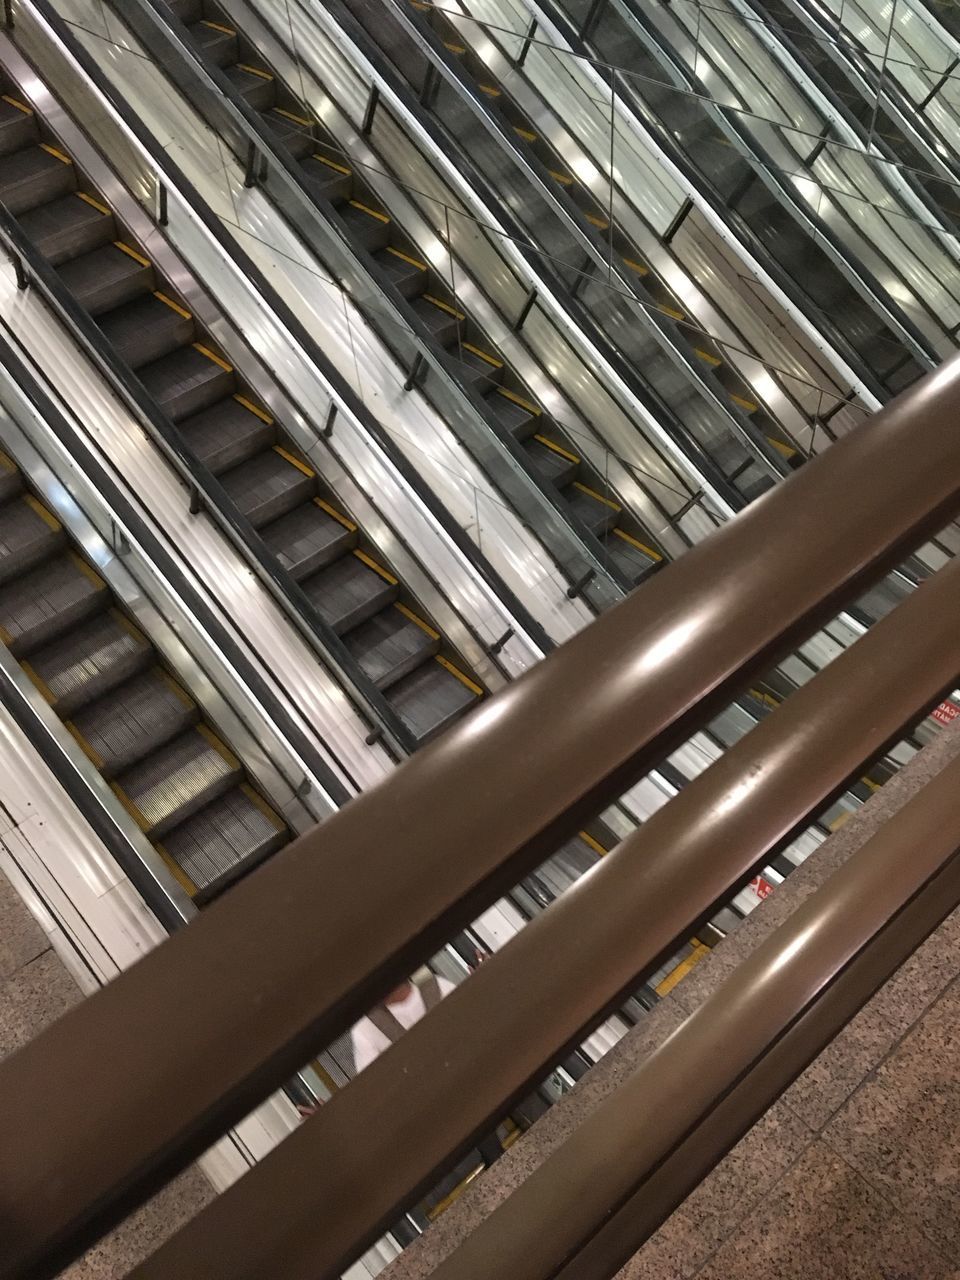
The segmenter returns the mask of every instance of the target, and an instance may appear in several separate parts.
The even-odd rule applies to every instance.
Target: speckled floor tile
[[[788,1105],[812,1127],[818,1129],[825,1125],[858,1085],[868,1076],[922,1015],[930,1004],[960,972],[960,911],[955,911],[944,923],[902,967],[784,1095]]]
[[[960,1264],[960,984],[955,983],[933,1006],[872,1077],[851,1098],[823,1132],[824,1140],[922,1227],[928,1236]]]
[[[736,1232],[696,1274],[699,1280],[955,1280],[955,1269],[914,1226],[897,1215],[883,1196],[821,1141],[815,1139],[764,1204],[750,1212]]]
[[[708,1177],[698,1187],[619,1274],[616,1280],[667,1280],[692,1276],[705,1259],[735,1230],[743,1215],[774,1188],[811,1140],[811,1131],[781,1103],[775,1104]]]
[[[48,939],[7,878],[0,873],[0,982],[5,980],[48,948],[50,944]]]
[[[10,1053],[34,1037],[46,1026],[65,1013],[82,998],[78,988],[54,952],[49,949],[25,966],[0,986],[0,1055]]]

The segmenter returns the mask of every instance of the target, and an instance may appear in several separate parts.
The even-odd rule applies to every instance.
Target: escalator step
[[[356,201],[350,201],[338,210],[346,225],[349,234],[371,253],[375,253],[385,248],[391,235],[391,223],[387,216],[372,208]]]
[[[0,503],[4,503],[21,491],[22,485],[19,471],[13,461],[4,453],[0,450]]]
[[[29,147],[0,158],[0,198],[14,217],[40,205],[64,195],[76,188],[76,172],[70,159],[54,147],[42,144]]]
[[[576,481],[563,493],[574,515],[597,537],[601,537],[610,531],[616,524],[620,514],[618,506],[612,505],[600,495]]]
[[[70,715],[80,707],[134,675],[152,660],[153,652],[149,642],[117,611],[109,610],[75,628],[66,636],[32,652],[25,668],[60,716]]]
[[[192,342],[195,330],[192,317],[172,299],[166,300],[166,295],[155,293],[117,308],[99,319],[100,328],[121,359],[136,370]]]
[[[346,644],[364,672],[379,688],[386,689],[415,670],[436,653],[439,647],[439,634],[418,622],[406,609],[394,604],[393,608],[385,609],[350,633],[346,639]]]
[[[395,288],[406,298],[418,297],[426,287],[429,280],[429,269],[425,263],[391,246],[388,246],[375,255],[379,268]]]
[[[221,478],[225,490],[244,516],[257,528],[269,523],[303,503],[309,502],[315,493],[315,480],[275,449],[268,449],[227,472]]]
[[[68,195],[30,210],[19,218],[20,225],[25,234],[44,256],[54,266],[111,242],[116,237],[116,225],[112,214],[106,206],[80,192],[75,191]]]
[[[314,498],[267,526],[262,532],[263,541],[285,569],[298,581],[316,572],[350,551],[357,543],[357,527],[343,517],[339,519],[321,504],[322,500]]]
[[[603,539],[604,544],[609,560],[629,581],[637,582],[661,562],[658,556],[648,549],[638,544],[636,540],[618,529],[613,529]]]
[[[236,31],[226,25],[202,20],[190,25],[189,32],[206,61],[222,68],[236,63],[239,57],[239,45]]]
[[[200,19],[203,11],[203,0],[161,0],[167,6],[179,20],[185,24],[190,24]]]
[[[198,889],[202,889],[236,865],[249,858],[264,859],[289,841],[289,832],[281,820],[250,787],[243,785],[231,789],[208,804],[199,812],[176,826],[164,839],[162,851],[177,864]]]
[[[541,416],[534,408],[528,407],[519,397],[515,399],[499,389],[495,389],[484,397],[495,418],[518,439],[522,439],[537,429]]]
[[[579,470],[580,463],[579,458],[542,437],[529,437],[524,443],[524,450],[540,477],[561,489],[573,481]]]
[[[424,664],[391,688],[387,699],[421,743],[440,733],[478,701],[480,694],[465,684],[437,661],[437,659]]]
[[[275,438],[273,423],[247,405],[243,399],[235,395],[227,395],[211,407],[180,421],[179,428],[186,443],[201,463],[217,475],[245,461],[271,445]]]
[[[265,112],[275,104],[276,88],[274,77],[266,73],[239,63],[226,69],[225,74],[253,111]]]
[[[128,768],[188,727],[197,716],[196,704],[159,668],[155,667],[132,678],[90,704],[73,718],[72,729],[96,767],[108,777]]]
[[[487,390],[500,381],[503,374],[503,363],[491,353],[486,353],[470,344],[461,344],[457,355],[458,363],[465,381],[472,382],[482,394],[486,394]]]
[[[398,583],[391,577],[385,577],[374,569],[361,553],[351,553],[304,581],[304,591],[326,623],[340,635],[357,626],[393,602],[398,593]]]
[[[317,146],[313,131],[312,122],[303,117],[299,117],[275,107],[263,114],[263,119],[275,142],[284,147],[296,158],[300,159],[313,153]]]
[[[242,770],[238,762],[205,726],[196,726],[160,747],[145,760],[120,774],[114,784],[116,792],[144,831],[157,839],[242,779]]]
[[[105,583],[87,565],[71,552],[21,576],[0,589],[0,641],[7,644],[17,657],[48,641],[103,608],[109,601],[109,592]]]
[[[139,370],[141,380],[167,417],[175,423],[199,413],[232,396],[236,383],[232,367],[202,343],[188,343],[154,361]]]
[[[64,263],[59,272],[61,279],[80,305],[95,317],[154,289],[154,273],[149,261],[132,248],[122,246],[118,243],[111,243]]]
[[[353,190],[353,175],[347,168],[336,162],[328,161],[316,155],[308,155],[301,162],[301,167],[311,189],[317,196],[336,204],[349,200]]]
[[[445,348],[450,348],[457,344],[461,329],[461,320],[466,318],[455,310],[440,306],[423,295],[413,301],[412,308],[426,325],[435,341]]]
[[[0,156],[24,149],[39,140],[39,134],[34,113],[27,105],[11,95],[3,95],[0,99]]]
[[[0,508],[0,583],[4,583],[36,566],[53,554],[63,541],[62,527],[32,495],[22,494]]]

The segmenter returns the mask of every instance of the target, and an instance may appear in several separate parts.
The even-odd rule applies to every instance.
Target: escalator
[[[890,303],[889,294],[857,263],[856,276],[864,282],[862,293],[833,260],[844,253],[831,230],[781,188],[777,167],[765,157],[754,141],[742,136],[738,112],[713,103],[708,87],[689,73],[637,6],[618,0],[596,5],[590,0],[548,0],[540,6],[552,17],[575,53],[628,71],[617,81],[618,91],[678,168],[688,175],[712,205],[744,233],[766,270],[803,309],[883,400],[897,393],[938,362],[935,350]],[[753,163],[744,154],[752,151],[757,158]]]
[[[137,378],[175,431],[185,451],[218,480],[235,511],[252,526],[267,557],[291,580],[324,626],[344,645],[362,678],[381,693],[417,743],[426,742],[473,707],[483,695],[483,689],[331,489],[297,451],[296,447],[185,305],[175,287],[159,275],[143,246],[134,240],[15,85],[7,84],[0,100],[0,197],[29,240],[53,267],[75,300],[94,318],[104,339]]]
[[[391,216],[324,126],[283,83],[213,0],[174,0],[169,9],[186,25],[189,36],[207,66],[220,72],[251,110],[257,112],[268,136],[285,150],[298,181],[324,209],[327,204],[354,248],[371,259],[375,275],[404,302],[414,326],[449,357],[447,366],[459,383],[480,400],[485,418],[498,433],[508,435],[520,451],[525,467],[560,499],[563,515],[598,543],[597,555],[625,587],[635,585],[663,562],[663,552],[642,521],[635,516],[557,422],[549,416],[453,290]]]
[[[188,893],[194,897],[241,863],[253,865],[268,857],[292,839],[288,826],[246,776],[243,766],[188,693],[168,671],[150,641],[128,617],[104,580],[68,537],[59,521],[24,485],[21,474],[7,455],[0,453],[0,638]]]

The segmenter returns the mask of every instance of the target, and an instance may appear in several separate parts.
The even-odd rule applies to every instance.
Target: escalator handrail
[[[335,403],[362,426],[402,481],[476,575],[504,605],[511,616],[541,651],[548,651],[553,645],[547,633],[473,542],[343,376],[267,278],[234,239],[225,240],[217,217],[169,154],[128,107],[95,60],[85,50],[47,0],[19,0],[37,10],[97,90],[106,99],[149,158],[155,170],[183,199],[211,237],[226,247],[239,272],[249,281],[269,312],[276,316],[297,347],[302,349],[327,386]],[[285,387],[280,370],[273,370],[271,375],[294,405],[297,398]],[[335,436],[326,442],[336,455]]]
[[[960,509],[960,473],[952,426],[960,412],[960,354],[659,574],[386,779],[279,853],[178,934],[0,1066],[0,1130],[25,1136],[0,1150],[0,1181],[7,1211],[2,1280],[46,1275],[201,1151],[483,909],[711,714],[744,681]],[[796,815],[787,802],[800,778],[809,798],[832,788],[956,676],[954,669],[958,563],[954,562],[861,640],[873,658],[839,657],[764,723],[791,726],[755,771],[731,773],[730,758],[747,753],[761,726],[678,798],[707,848],[678,894],[646,893],[643,907],[662,938],[697,907],[691,891],[714,862],[713,823],[726,813],[736,830],[722,845],[728,861],[737,858],[740,804],[766,791],[760,826],[776,842]],[[618,965],[618,948],[604,949],[606,916],[589,909],[592,884],[616,889],[610,911],[625,911],[636,943],[634,890],[624,897],[620,876],[636,877],[632,852],[642,832],[621,844],[575,892],[561,898],[450,998],[450,1007],[473,1013],[467,1041],[402,1078],[408,1089],[444,1063],[462,1070],[492,1009],[483,996],[507,977],[519,993],[529,979],[512,963],[552,916],[574,924],[561,953],[586,930],[598,931],[604,964]],[[275,1167],[282,1151],[310,1153],[310,1171],[298,1184],[311,1205],[294,1245],[312,1277],[316,1236],[336,1214],[317,1214],[311,1179],[325,1161],[336,1180],[340,1162],[315,1158],[330,1103],[251,1175]],[[368,1070],[391,1076],[385,1099],[399,1124],[405,1114],[391,1069],[403,1040]],[[381,1159],[376,1177],[418,1156],[421,1130]],[[567,1004],[560,990],[551,1016],[575,1020],[596,1014],[596,999]],[[670,840],[649,861],[647,873],[668,886],[674,864]],[[804,735],[811,699],[822,698],[832,735]],[[859,714],[875,661],[885,664],[884,697]],[[513,1047],[491,1041],[477,1059],[489,1071],[491,1049],[507,1064]],[[923,640],[926,662],[903,668],[904,648]],[[858,671],[859,694],[849,717],[843,691]],[[793,776],[788,759],[803,751],[816,762]],[[705,811],[696,796],[718,787],[718,808]],[[541,977],[548,983],[559,951],[553,946]],[[429,1017],[408,1034],[418,1044],[432,1023]],[[246,1220],[260,1231],[268,1217],[259,1212]],[[818,753],[837,740],[830,766]]]

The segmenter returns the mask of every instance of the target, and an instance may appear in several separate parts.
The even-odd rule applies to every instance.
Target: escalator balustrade
[[[213,726],[205,722],[196,703],[165,666],[149,640],[127,616],[106,583],[68,538],[58,519],[24,486],[21,474],[8,456],[0,453],[0,638],[191,897],[242,862],[259,862],[287,843],[292,833],[246,776],[243,766]]]
[[[194,457],[218,479],[237,510],[256,529],[265,549],[293,579],[420,742],[429,739],[475,705],[485,692],[331,490],[323,483],[200,324],[14,86],[0,99],[0,198],[79,303],[90,313],[115,351],[135,373]]]
[[[260,55],[211,0],[168,0],[170,10],[183,22],[204,60],[224,73],[250,108],[260,114],[270,137],[286,149],[308,191],[332,204],[353,244],[371,257],[379,274],[403,296],[436,344],[448,354],[453,375],[483,398],[490,424],[519,443],[540,483],[554,487],[569,515],[600,542],[603,559],[629,584],[636,584],[662,563],[662,551],[641,522],[634,517],[560,426],[550,418],[442,277],[425,260],[323,126],[266,65]]]

